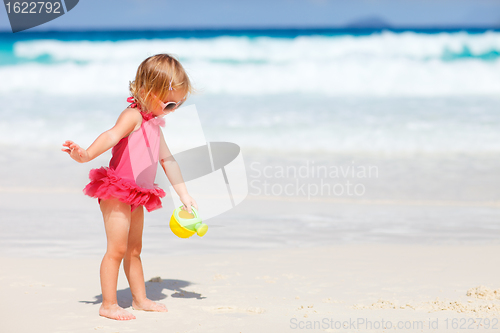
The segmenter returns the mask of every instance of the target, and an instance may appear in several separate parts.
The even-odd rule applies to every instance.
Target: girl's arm
[[[134,109],[128,108],[122,112],[113,128],[103,133],[85,150],[72,141],[68,140],[62,145],[68,148],[62,149],[62,150],[70,155],[71,158],[80,163],[88,162],[92,160],[117,144],[121,139],[129,134],[141,124],[142,117],[138,111]]]
[[[189,195],[180,170],[178,164],[168,148],[162,133],[161,132],[160,139],[160,163],[166,175],[180,199],[184,206],[183,209],[191,213],[191,206],[194,206],[198,210],[197,202]]]

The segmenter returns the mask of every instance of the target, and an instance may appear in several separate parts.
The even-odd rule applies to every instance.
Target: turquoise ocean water
[[[105,127],[98,126],[112,120],[126,105],[129,81],[133,80],[138,64],[148,56],[163,52],[175,54],[185,66],[199,92],[190,101],[197,104],[208,135],[217,140],[228,136],[246,146],[260,150],[271,150],[390,153],[445,152],[500,152],[500,119],[497,110],[500,97],[500,31],[423,30],[419,31],[321,30],[211,30],[207,31],[149,31],[10,33],[0,34],[0,95],[5,105],[0,111],[0,146],[25,145],[29,141],[41,146],[58,145],[62,136],[69,134],[77,140],[90,141]]]

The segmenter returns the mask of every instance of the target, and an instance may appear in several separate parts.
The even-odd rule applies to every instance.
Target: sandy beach
[[[1,258],[0,293],[4,301],[1,305],[2,320],[0,326],[2,332],[281,332],[299,331],[345,332],[390,331],[376,328],[384,321],[388,325],[424,325],[415,330],[402,327],[402,331],[435,332],[452,331],[452,323],[479,325],[480,330],[486,329],[485,323],[497,321],[500,314],[500,295],[487,291],[475,296],[467,296],[467,290],[481,286],[497,286],[500,272],[500,259],[491,253],[498,253],[500,246],[343,245],[325,247],[233,252],[214,254],[143,256],[148,297],[166,304],[169,313],[150,313],[131,309],[131,296],[125,276],[121,271],[118,284],[118,300],[120,305],[133,313],[138,319],[125,322],[118,322],[97,316],[101,300],[98,273],[100,257],[68,259]],[[319,322],[314,330],[307,328],[315,322]],[[339,328],[339,322],[350,327]]]

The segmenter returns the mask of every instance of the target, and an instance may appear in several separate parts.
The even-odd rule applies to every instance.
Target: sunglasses
[[[163,112],[169,112],[174,110],[181,106],[184,102],[185,102],[186,98],[184,98],[178,102],[171,102],[163,103],[157,96],[153,94],[154,95],[156,99],[158,99],[160,104],[161,104]]]

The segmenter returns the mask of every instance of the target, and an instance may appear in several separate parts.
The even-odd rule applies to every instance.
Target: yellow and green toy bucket
[[[170,228],[175,235],[181,238],[188,238],[197,233],[201,238],[207,232],[208,226],[202,222],[201,218],[199,218],[197,210],[193,207],[191,207],[192,211],[192,215],[188,211],[182,209],[183,205],[175,209],[170,220]]]

